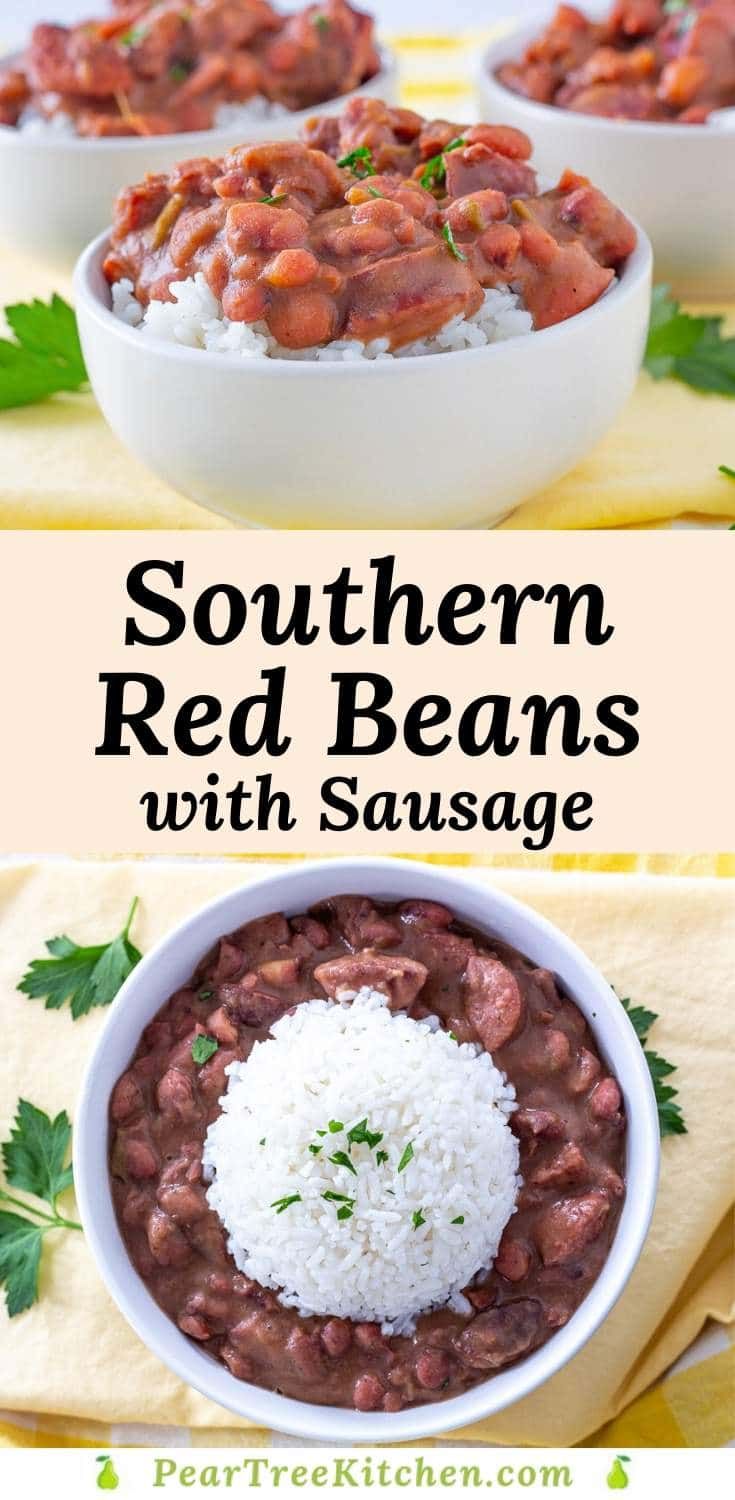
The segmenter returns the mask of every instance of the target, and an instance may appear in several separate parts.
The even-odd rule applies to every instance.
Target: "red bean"
[[[329,1319],[321,1331],[321,1340],[328,1355],[333,1358],[341,1358],[346,1354],[352,1343],[352,1332],[350,1324],[346,1321],[341,1319]]]
[[[416,1376],[419,1382],[425,1389],[438,1390],[447,1383],[451,1369],[451,1364],[448,1356],[444,1351],[431,1349],[422,1353],[416,1361]]]
[[[382,1405],[385,1394],[384,1388],[377,1376],[368,1372],[360,1375],[357,1379],[353,1388],[353,1404],[358,1411],[367,1412],[376,1410]]]

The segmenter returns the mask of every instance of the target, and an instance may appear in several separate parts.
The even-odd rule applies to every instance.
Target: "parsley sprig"
[[[459,261],[466,262],[467,256],[459,247],[456,242],[450,222],[446,222],[443,227],[442,231],[442,235],[453,257]]]
[[[671,1135],[687,1134],[687,1127],[679,1104],[675,1102],[679,1091],[665,1080],[670,1078],[676,1070],[676,1065],[669,1063],[656,1052],[648,1049],[649,1034],[658,1019],[658,1014],[639,1005],[634,1005],[630,999],[621,997],[621,1002],[642,1046],[652,1079],[658,1111],[660,1133],[662,1138]]]
[[[87,385],[88,377],[79,339],[75,315],[71,307],[55,293],[48,304],[36,299],[28,304],[14,304],[3,309],[13,339],[0,339],[0,411],[34,404],[60,392],[77,392]]]
[[[216,1039],[208,1035],[203,1035],[199,1034],[194,1040],[191,1047],[191,1051],[192,1059],[197,1066],[202,1066],[214,1056],[219,1049],[219,1044]]]
[[[443,186],[446,181],[446,155],[454,150],[459,149],[467,144],[466,138],[460,136],[450,141],[442,152],[427,160],[425,164],[419,180],[422,187],[429,191],[433,191]]]
[[[355,149],[340,159],[337,163],[338,167],[349,170],[360,180],[377,174],[370,148],[364,146]]]
[[[692,316],[682,311],[680,305],[671,295],[667,286],[660,285],[654,288],[648,337],[644,360],[645,367],[654,379],[673,378],[699,391],[735,398],[735,336],[726,337],[722,335],[723,316]]]
[[[11,1318],[25,1311],[39,1299],[38,1282],[44,1236],[56,1229],[81,1230],[82,1225],[58,1211],[57,1202],[73,1185],[72,1166],[66,1163],[71,1137],[71,1124],[64,1110],[53,1119],[28,1101],[19,1099],[9,1141],[2,1144],[2,1158],[7,1185],[43,1202],[51,1209],[51,1213],[0,1188],[0,1201],[22,1210],[22,1214],[0,1210],[0,1285],[4,1286],[8,1314]]]
[[[129,935],[138,902],[137,896],[132,903],[123,929],[111,942],[90,946],[79,946],[67,936],[54,937],[46,942],[46,948],[52,957],[33,960],[17,988],[32,999],[45,998],[45,1009],[61,1009],[68,1000],[74,1021],[87,1013],[94,1007],[109,1005],[132,970],[141,959],[141,953],[130,940]]]

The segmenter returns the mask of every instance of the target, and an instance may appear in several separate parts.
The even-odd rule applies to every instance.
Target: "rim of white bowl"
[[[201,152],[192,148],[190,155],[202,154],[215,138],[231,137],[234,130],[240,128],[236,123],[231,125],[216,125],[202,131],[173,133],[161,135],[88,138],[70,134],[37,133],[21,130],[16,126],[0,125],[0,141],[10,140],[51,151],[78,148],[82,154],[93,152],[105,153],[115,150],[132,155],[144,155],[157,147],[166,148],[181,142],[183,152],[189,146],[201,148]],[[380,83],[395,79],[398,72],[398,58],[392,48],[380,42],[377,49],[382,64],[378,72],[354,89],[321,102],[312,107],[294,111],[287,110],[271,117],[280,122],[293,121],[295,132],[310,118],[327,108],[345,104],[354,97],[376,97],[375,90]],[[242,131],[267,125],[269,117],[255,117],[243,120]],[[4,56],[0,53],[0,63],[4,66],[23,57],[22,52]],[[267,138],[261,137],[260,144]]]
[[[648,1231],[656,1199],[660,1153],[657,1107],[642,1047],[617,996],[582,950],[555,925],[510,895],[468,873],[414,861],[367,857],[307,861],[284,868],[217,897],[180,923],[141,960],[116,997],[85,1073],[76,1110],[74,1159],[77,1202],[86,1238],[107,1291],[143,1343],[170,1369],[200,1393],[260,1426],[326,1442],[397,1442],[427,1437],[477,1422],[518,1401],[549,1379],[587,1343],[618,1301],[636,1265]],[[463,891],[487,907],[487,929],[504,920],[527,930],[525,953],[533,958],[535,943],[543,939],[555,945],[562,966],[556,970],[564,987],[579,1001],[581,993],[603,1009],[614,1041],[604,1048],[624,1090],[628,1122],[625,1202],[616,1233],[600,1275],[570,1321],[530,1356],[459,1396],[393,1414],[369,1413],[303,1402],[236,1380],[222,1364],[191,1343],[156,1303],[128,1257],[112,1206],[107,1157],[109,1093],[130,1057],[116,1055],[115,1041],[129,996],[144,986],[183,935],[204,954],[218,936],[237,927],[240,905],[256,902],[259,915],[275,909],[296,910],[336,890],[370,890],[370,873],[395,881],[396,899],[419,893],[448,901],[447,880],[461,919]],[[139,1031],[169,997],[167,991],[144,1005]],[[107,1090],[97,1084],[101,1069],[110,1080]],[[286,899],[288,888],[293,887],[294,901]]]
[[[508,88],[496,75],[492,64],[519,59],[511,49],[533,39],[553,17],[554,8],[544,8],[535,12],[536,19],[526,17],[521,21],[509,23],[504,31],[483,48],[474,70],[476,84],[481,91],[485,88],[522,106],[541,131],[549,118],[563,116],[581,132],[600,133],[614,132],[642,139],[700,140],[711,144],[712,137],[732,134],[730,130],[706,121],[698,125],[656,121],[640,121],[605,117],[578,111],[564,110],[554,105],[532,100]]]
[[[119,319],[91,284],[93,277],[101,273],[101,261],[109,246],[110,236],[109,228],[91,242],[77,262],[73,276],[74,299],[108,333],[113,333],[139,350],[144,358],[147,353],[161,359],[206,362],[211,367],[238,372],[242,378],[305,378],[333,379],[343,377],[346,371],[361,378],[376,378],[376,369],[386,378],[410,378],[411,368],[444,363],[443,359],[462,360],[502,358],[502,351],[523,341],[563,342],[573,330],[610,315],[614,317],[621,304],[638,293],[642,284],[652,277],[653,253],[650,241],[639,223],[627,215],[637,232],[637,245],[615,281],[592,306],[551,327],[470,349],[445,351],[438,355],[423,354],[387,360],[358,359],[349,361],[290,360],[279,357],[238,358],[231,353],[198,349],[148,335],[142,338],[139,330]]]

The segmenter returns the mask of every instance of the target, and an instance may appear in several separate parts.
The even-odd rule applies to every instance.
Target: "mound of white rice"
[[[230,1252],[242,1272],[280,1293],[280,1301],[300,1312],[379,1322],[385,1332],[411,1332],[418,1314],[448,1302],[459,1312],[471,1311],[460,1290],[493,1261],[504,1228],[514,1210],[518,1184],[518,1144],[507,1123],[515,1093],[487,1053],[469,1044],[459,1045],[432,1019],[420,1022],[390,1011],[384,996],[365,988],[356,994],[303,1003],[272,1026],[271,1039],[256,1045],[246,1063],[232,1063],[221,1114],[208,1130],[204,1152],[209,1202],[228,1231]]]
[[[145,335],[195,348],[247,358],[266,357],[305,361],[331,361],[380,360],[456,351],[479,347],[533,332],[532,315],[523,308],[520,297],[508,289],[491,289],[485,291],[483,306],[471,317],[455,316],[435,335],[406,345],[392,354],[386,337],[366,344],[354,339],[336,340],[324,346],[297,350],[280,346],[263,321],[252,324],[232,321],[225,317],[220,303],[209,288],[202,273],[170,285],[175,302],[152,300],[145,310],[135,297],[132,281],[124,279],[112,286],[112,305],[115,315]]]

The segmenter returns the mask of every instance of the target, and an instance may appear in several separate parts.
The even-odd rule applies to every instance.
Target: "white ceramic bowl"
[[[291,866],[219,898],[182,923],[140,962],[117,997],[89,1066],[76,1111],[74,1151],[76,1194],[87,1240],[109,1292],[142,1341],[182,1379],[224,1407],[260,1425],[323,1442],[406,1442],[479,1421],[516,1401],[548,1379],[582,1347],[606,1317],[623,1290],[641,1251],[653,1209],[658,1175],[659,1137],[656,1106],[644,1054],[617,996],[577,946],[537,913],[468,874],[414,862],[367,858],[324,861]],[[365,892],[377,900],[432,899],[449,905],[461,919],[513,945],[535,962],[553,971],[590,1023],[602,1053],[622,1087],[627,1115],[627,1194],[615,1238],[601,1274],[572,1319],[531,1356],[458,1397],[394,1414],[368,1414],[299,1402],[240,1381],[185,1336],[156,1304],[130,1261],[117,1226],[108,1177],[108,1106],[112,1088],[133,1054],[145,1026],[222,935],[259,916],[278,910],[294,915],[328,895]]]
[[[497,521],[522,500],[544,488],[580,460],[614,422],[633,389],[641,363],[650,313],[651,247],[643,234],[618,283],[593,307],[552,328],[479,349],[385,361],[305,362],[215,354],[141,336],[110,312],[110,292],[102,273],[107,235],[90,245],[75,272],[75,300],[84,353],[95,395],[111,427],[128,448],[163,480],[194,501],[243,524],[273,527],[460,527]]]
[[[213,130],[165,136],[91,140],[45,134],[41,136],[0,125],[0,238],[16,252],[61,269],[70,269],[86,244],[109,223],[112,203],[120,188],[141,180],[146,172],[168,171],[181,160],[202,156],[217,156],[242,143],[297,138],[305,121],[316,113],[338,114],[350,98],[368,96],[397,101],[397,63],[393,54],[382,48],[380,72],[357,90],[304,111],[289,112]]]
[[[560,173],[569,167],[587,176],[646,229],[654,247],[656,280],[669,283],[677,295],[707,301],[735,297],[735,123],[697,126],[609,120],[530,101],[506,88],[494,74],[499,64],[520,58],[527,44],[544,28],[553,13],[549,8],[504,34],[484,52],[476,72],[481,119],[502,122],[524,130],[534,140],[534,160],[540,172],[556,181]],[[592,13],[601,8],[581,4]]]

